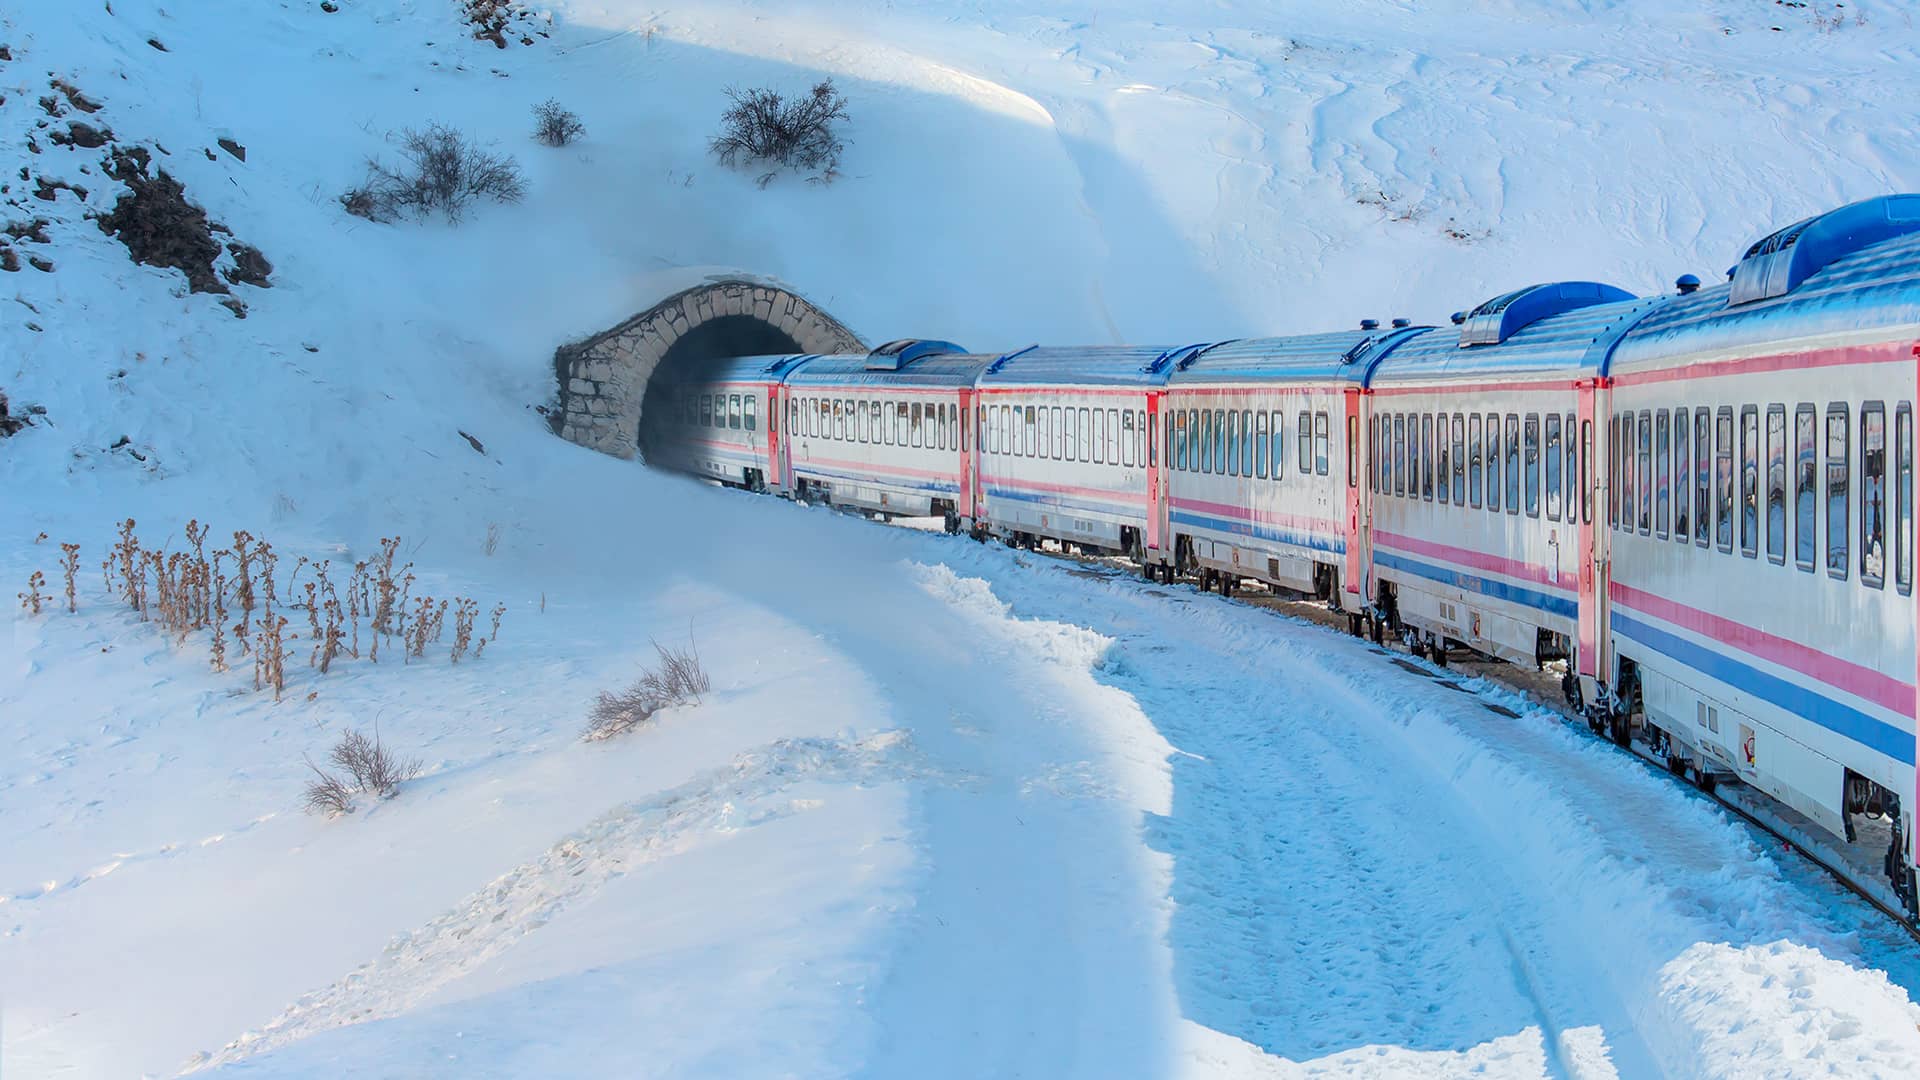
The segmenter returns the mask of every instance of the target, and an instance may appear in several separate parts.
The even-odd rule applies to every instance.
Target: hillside
[[[0,1075],[243,1075],[1465,1075],[1747,1075],[1758,1061],[1886,1072],[1920,1069],[1919,970],[1870,917],[1698,804],[1574,746],[1542,715],[1490,733],[1481,710],[1353,684],[1354,656],[1307,625],[1167,599],[993,550],[708,489],[571,447],[548,433],[553,352],[718,269],[787,281],[870,340],[929,335],[983,350],[1032,342],[1178,342],[1446,314],[1532,280],[1591,277],[1649,293],[1689,270],[1709,279],[1771,228],[1850,199],[1920,187],[1912,3],[1617,2],[1050,4],[1042,14],[992,2],[692,3],[560,0],[512,19],[502,47],[475,37],[454,0],[19,1],[0,11],[0,214],[17,270],[0,253],[0,391],[27,425],[0,440],[0,578],[10,599],[38,570],[56,597],[45,614],[7,613],[0,662]],[[181,551],[189,519],[270,539],[282,558],[353,564],[396,536],[420,594],[506,608],[485,654],[310,668],[302,613],[282,699],[254,690],[250,662],[213,672],[204,631],[171,641],[112,597],[100,569],[125,518],[147,545]],[[379,224],[346,214],[338,199],[405,130],[437,121],[519,161],[526,198],[446,220]],[[830,184],[721,168],[707,150],[728,86],[800,89],[827,75],[850,100],[849,150]],[[138,150],[218,226],[211,292],[178,269],[139,264],[98,224],[131,188]],[[698,644],[715,692],[624,740],[579,741],[595,693],[631,681],[658,641]],[[301,789],[344,730],[373,731],[424,766],[397,798],[333,820],[301,812]],[[581,114],[585,139],[561,150],[533,142],[530,108],[552,97]],[[1604,808],[1618,799],[1678,816],[1617,834]],[[1318,774],[1347,778],[1334,812],[1286,793]],[[1267,821],[1295,822],[1308,862],[1277,862]],[[60,543],[80,545],[75,614],[64,610]],[[1384,794],[1360,762],[1384,753],[1399,772]],[[255,265],[230,242],[265,256],[265,286],[226,280]],[[1409,837],[1383,826],[1453,798]],[[1429,759],[1393,750],[1408,729],[1440,746]],[[1247,659],[1270,647],[1294,665],[1280,675]],[[1481,895],[1487,865],[1510,877],[1510,893]],[[1340,906],[1288,884],[1328,878]]]

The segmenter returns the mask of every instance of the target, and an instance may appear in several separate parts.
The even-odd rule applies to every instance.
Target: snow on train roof
[[[1595,375],[1624,334],[1667,297],[1631,299],[1591,305],[1541,319],[1519,329],[1497,344],[1461,345],[1462,334],[1452,328],[1439,328],[1413,338],[1389,352],[1374,366],[1367,383],[1371,387],[1409,383],[1443,382],[1474,377],[1529,375],[1580,377]]]
[[[982,387],[1000,387],[1020,385],[1110,385],[1151,387],[1165,385],[1171,370],[1171,357],[1181,350],[1134,346],[1052,347],[1034,346],[1004,354],[980,358],[988,361],[979,381]]]
[[[802,357],[786,379],[789,386],[960,387],[971,386],[994,357],[959,353],[939,353],[913,358],[897,369],[874,367],[870,354],[839,354]]]
[[[702,359],[698,363],[669,372],[663,367],[656,379],[664,377],[666,381],[686,383],[717,382],[766,382],[777,381],[787,372],[810,358],[803,355],[760,355],[754,356],[720,357]]]
[[[1173,359],[1170,383],[1176,386],[1221,383],[1289,383],[1363,380],[1372,359],[1422,330],[1397,328],[1390,330],[1356,330],[1284,337],[1237,339],[1179,351]]]
[[[1783,295],[1729,307],[1731,282],[1674,298],[1632,329],[1617,348],[1608,374],[1665,367],[1698,360],[1706,353],[1738,354],[1763,344],[1895,333],[1920,334],[1920,232],[1879,243],[1835,260]]]

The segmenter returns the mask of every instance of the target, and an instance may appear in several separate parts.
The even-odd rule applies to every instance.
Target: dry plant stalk
[[[656,641],[652,642],[658,656],[657,666],[645,671],[635,683],[619,693],[600,692],[589,712],[589,722],[584,737],[589,740],[601,740],[633,730],[651,720],[660,710],[671,707],[699,704],[704,694],[710,692],[711,684],[692,641],[683,649],[669,649]]]
[[[469,650],[472,643],[474,624],[478,614],[478,603],[469,598],[462,597],[457,599],[455,614],[455,637],[451,652],[451,662],[457,664]]]
[[[320,813],[333,817],[352,813],[355,808],[352,800],[353,790],[337,776],[325,772],[303,755],[304,760],[316,777],[314,781],[309,782],[305,790],[304,801],[307,812]]]
[[[418,776],[423,764],[417,759],[402,759],[393,754],[379,738],[377,729],[372,739],[359,732],[346,732],[330,753],[331,762],[348,773],[360,791],[381,799],[393,798],[401,785]]]
[[[76,593],[76,576],[79,560],[79,545],[71,543],[61,543],[62,553],[61,563],[65,581],[65,594],[70,614],[77,612]]]
[[[42,613],[44,603],[51,598],[39,592],[45,583],[44,574],[37,570],[32,572],[29,578],[27,591],[17,594],[21,602],[21,609],[37,617]]]

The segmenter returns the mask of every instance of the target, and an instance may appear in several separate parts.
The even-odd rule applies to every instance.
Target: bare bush
[[[511,156],[484,151],[460,132],[435,122],[423,130],[407,129],[400,134],[402,165],[390,166],[377,159],[368,160],[366,180],[341,196],[342,205],[349,213],[381,222],[408,216],[423,219],[437,212],[456,224],[476,200],[516,202],[525,196],[525,184],[516,161]]]
[[[575,113],[567,109],[553,98],[533,108],[536,123],[535,136],[542,144],[555,147],[566,146],[584,133],[584,125]]]
[[[350,814],[355,810],[352,788],[337,776],[323,771],[308,758],[306,762],[316,778],[308,783],[304,793],[304,804],[307,812],[324,814],[330,817]]]
[[[818,172],[817,179],[832,179],[845,146],[836,129],[847,119],[846,102],[830,78],[814,85],[807,95],[790,100],[770,88],[727,89],[729,106],[722,115],[722,133],[711,140],[711,148],[722,164],[730,167],[758,162],[800,171]],[[761,179],[763,186],[775,173],[769,171]]]
[[[422,766],[418,759],[402,759],[393,754],[379,738],[377,731],[372,738],[355,731],[346,732],[331,751],[329,757],[334,765],[346,771],[359,791],[380,799],[392,798],[403,784],[417,777]]]
[[[698,704],[711,687],[710,679],[692,643],[683,649],[671,649],[653,641],[659,662],[627,688],[618,692],[601,691],[590,709],[585,739],[600,740],[626,733],[646,724],[661,710],[672,707]]]

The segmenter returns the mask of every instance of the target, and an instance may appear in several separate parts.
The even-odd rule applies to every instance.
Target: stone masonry
[[[848,328],[802,298],[776,286],[747,280],[720,280],[682,291],[623,323],[586,340],[560,347],[554,356],[562,409],[556,421],[558,434],[572,442],[622,458],[635,458],[643,400],[654,369],[677,341],[708,320],[728,316],[752,316],[792,338],[804,353],[867,352],[867,348]]]

